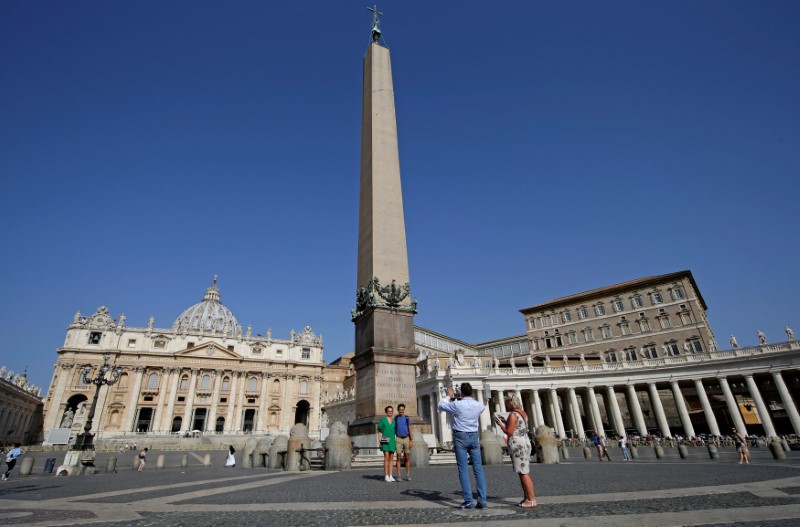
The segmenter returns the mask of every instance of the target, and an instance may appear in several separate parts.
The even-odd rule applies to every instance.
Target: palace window
[[[563,312],[562,313],[562,319],[564,323],[567,323],[571,321],[571,315],[570,311],[566,310]]]
[[[651,331],[651,328],[648,320],[643,318],[638,320],[639,328],[640,326],[640,331],[645,332]]]
[[[629,347],[625,349],[625,353],[627,360],[631,361],[635,361],[639,360],[636,349],[635,347]]]
[[[590,342],[588,341],[593,341],[593,331],[591,328],[587,328],[583,330],[583,333],[585,341]]]
[[[668,342],[667,341],[666,346],[667,352],[669,356],[676,356],[680,355],[680,350],[678,345],[676,341],[672,340]]]
[[[282,357],[283,355],[283,350],[281,349],[277,349],[276,352],[276,356],[278,357]]]
[[[538,351],[540,349],[539,340],[538,338],[534,338],[532,342],[533,342],[533,349],[534,351]]]
[[[680,287],[679,285],[670,289],[670,293],[672,300],[680,300],[686,298],[686,295],[684,290],[681,285]]]
[[[279,394],[280,392],[280,381],[277,379],[275,379],[272,384],[272,393],[275,394]]]
[[[683,325],[689,325],[693,323],[691,312],[687,311],[679,312],[679,316]]]
[[[536,329],[535,323],[535,319],[533,318],[531,318],[528,320],[530,329]]]
[[[305,396],[308,392],[308,381],[304,379],[300,381],[300,394]]]
[[[606,325],[601,326],[602,337],[605,339],[611,338],[612,336],[612,331],[610,326],[606,324]]]
[[[186,349],[190,349],[194,347],[195,345],[195,343],[193,342],[187,342]]]
[[[128,339],[127,347],[130,348],[134,348],[136,345],[136,339]]]
[[[638,309],[642,307],[643,307],[643,303],[642,298],[638,295],[631,297],[631,304],[633,309]]]
[[[257,381],[256,377],[250,377],[248,381],[248,385],[247,390],[250,392],[255,392],[257,389]]]
[[[550,315],[550,321],[553,326],[557,325],[558,323],[558,315],[554,313]]]
[[[605,313],[605,309],[603,303],[599,303],[594,306],[594,310],[597,316],[603,316]]]
[[[663,303],[663,298],[661,293],[657,291],[650,294],[651,304],[656,305]]]
[[[302,348],[301,357],[301,359],[310,359],[310,348]]]
[[[567,333],[569,345],[570,344],[576,344],[577,342],[577,335],[575,331],[571,331]]]
[[[224,377],[222,381],[222,385],[221,387],[222,391],[229,391],[230,389],[230,378],[228,377]]]
[[[102,332],[90,332],[88,339],[88,344],[99,344],[102,337]]]
[[[548,327],[549,325],[548,317],[544,316],[539,317],[540,327],[545,328],[543,327]]]
[[[585,306],[581,306],[578,310],[578,315],[580,319],[584,319],[588,318],[588,310]]]
[[[612,302],[613,309],[616,313],[620,312],[624,310],[624,306],[622,300],[617,299]]]
[[[164,349],[166,346],[166,341],[162,339],[163,340],[156,340],[153,345],[155,349]]]
[[[620,330],[622,335],[629,335],[631,334],[631,330],[630,325],[628,322],[622,322],[619,324]]]
[[[651,359],[655,359],[659,357],[658,356],[656,345],[651,343],[644,346],[644,352],[646,357]]]
[[[700,353],[704,351],[703,348],[702,343],[700,339],[696,337],[687,340],[691,351],[694,353]]]
[[[608,361],[611,363],[617,363],[618,359],[616,351],[612,350],[611,350],[607,352]]]
[[[668,315],[658,316],[659,323],[661,327],[661,329],[669,329],[671,326],[671,322]]]

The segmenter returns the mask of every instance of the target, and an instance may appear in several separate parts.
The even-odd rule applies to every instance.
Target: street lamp
[[[90,433],[95,412],[99,396],[100,387],[105,384],[112,385],[117,382],[122,371],[120,366],[112,366],[108,364],[111,355],[106,352],[103,356],[104,362],[100,368],[98,373],[93,379],[89,377],[94,367],[88,364],[82,367],[81,378],[84,384],[95,384],[96,390],[84,428],[84,432],[78,435],[72,450],[94,450],[93,440],[94,434]]]

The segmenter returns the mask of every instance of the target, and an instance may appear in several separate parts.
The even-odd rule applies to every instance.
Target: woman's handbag
[[[383,445],[388,445],[390,442],[390,438],[387,436],[381,436],[380,440],[380,444]]]

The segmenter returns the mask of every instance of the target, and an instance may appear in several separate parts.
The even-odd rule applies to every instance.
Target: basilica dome
[[[217,284],[216,275],[212,284],[207,290],[202,301],[186,309],[174,322],[173,331],[177,333],[208,333],[232,336],[239,336],[241,329],[233,313],[220,302],[220,294]]]

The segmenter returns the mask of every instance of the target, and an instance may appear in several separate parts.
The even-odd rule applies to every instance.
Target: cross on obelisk
[[[389,50],[377,43],[380,36],[378,6],[368,9],[373,12],[372,41],[364,57],[358,259],[356,306],[351,315],[355,326],[355,354],[352,362],[356,371],[356,420],[350,423],[349,433],[358,446],[376,446],[375,427],[383,415],[385,406],[405,404],[406,414],[413,418],[417,416],[414,328],[413,318],[416,311],[416,302],[411,299],[401,184],[393,87]]]
[[[372,33],[373,41],[377,42],[381,36],[380,25],[380,21],[379,16],[383,16],[383,13],[377,10],[377,5],[371,8],[369,7],[366,8],[373,13],[373,22]]]

